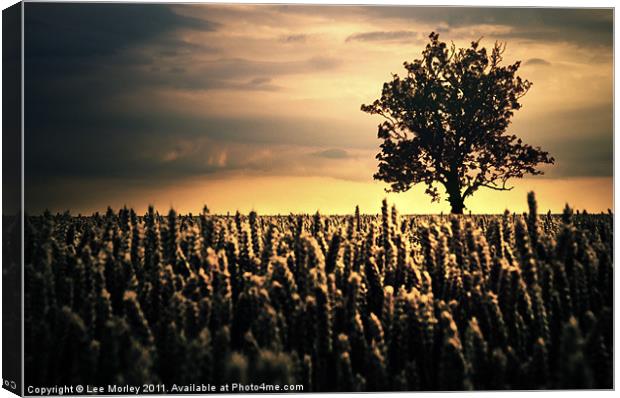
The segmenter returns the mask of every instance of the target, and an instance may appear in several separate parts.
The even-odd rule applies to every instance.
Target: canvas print
[[[38,3],[24,4],[24,394],[162,394],[268,392],[338,392],[595,389],[613,389],[613,9],[578,8],[508,8],[318,5]]]

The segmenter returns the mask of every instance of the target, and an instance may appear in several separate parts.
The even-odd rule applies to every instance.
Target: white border
[[[336,1],[322,0],[315,0],[306,2],[295,0],[284,1],[272,0],[246,0],[236,1],[214,0],[202,2],[196,1],[171,1],[159,0],[143,1],[137,0],[131,2],[148,3],[212,3],[229,4],[233,3],[254,4],[301,4],[380,5],[406,5],[492,7],[543,7],[576,8],[580,7],[595,8],[614,8],[616,2],[596,0],[588,1],[569,0],[535,1],[530,0],[512,1],[485,0],[467,1],[452,0],[448,1],[437,0],[433,1],[391,0],[387,1],[375,0],[340,0]],[[527,392],[527,394],[553,396],[580,397],[585,394],[604,395],[616,394],[612,391],[589,391],[559,391]],[[620,165],[615,162],[615,157],[620,145],[615,138],[618,120],[615,116],[617,112],[616,91],[616,83],[615,76],[618,71],[618,66],[614,61],[614,176],[620,172]],[[614,278],[614,341],[616,345],[614,355],[614,365],[616,364],[618,335],[618,330],[615,326],[616,314],[619,307],[615,289],[618,285],[619,272],[615,272]],[[455,394],[465,397],[472,397],[485,392],[467,392],[465,393],[415,393],[416,396],[425,397],[449,396]],[[22,131],[22,210],[24,207],[24,139]],[[617,264],[619,236],[615,233],[614,240],[614,264]],[[5,0],[0,0],[0,4],[3,9],[13,5],[17,1]],[[501,392],[502,397],[519,396],[523,392]],[[1,389],[0,398],[15,396],[6,390]],[[618,209],[615,199],[618,187],[614,180],[614,212]],[[614,28],[614,55],[619,36]],[[318,394],[314,396],[340,396],[349,394]],[[22,129],[24,120],[23,99],[23,85],[22,88]],[[619,220],[614,218],[614,230],[617,231]],[[616,383],[618,380],[618,368],[614,369]],[[23,81],[23,45],[22,47],[22,85]],[[109,2],[127,3],[128,1],[118,0]],[[22,11],[22,38],[23,36],[23,20],[24,14]],[[253,394],[240,394],[235,396],[250,396]],[[192,397],[192,395],[177,395],[181,397]],[[2,143],[0,139],[0,160]],[[305,396],[302,394],[292,394],[296,396]],[[0,184],[0,198],[2,193],[2,189]],[[0,362],[0,374],[3,367]],[[24,285],[22,272],[22,289]],[[22,337],[22,354],[23,352],[23,335]],[[23,294],[22,296],[22,312],[23,310]],[[375,396],[380,394],[364,394]],[[24,375],[22,367],[22,381]],[[23,226],[23,213],[22,215],[22,228]],[[23,233],[22,235],[22,248],[23,246]],[[1,294],[0,296],[0,309],[1,307]],[[0,342],[2,334],[0,329]],[[614,10],[614,23],[615,21],[615,9]],[[2,251],[0,245],[0,257]],[[0,232],[2,227],[0,222]]]

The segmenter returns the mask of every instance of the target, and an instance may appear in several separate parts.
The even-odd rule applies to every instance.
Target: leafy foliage
[[[440,200],[438,185],[444,185],[454,213],[462,213],[465,199],[483,187],[498,190],[509,190],[507,183],[510,178],[520,178],[527,174],[543,174],[536,166],[541,163],[553,163],[554,159],[539,148],[528,145],[507,130],[514,112],[521,108],[520,100],[533,84],[516,75],[521,62],[506,66],[501,65],[504,46],[496,43],[490,53],[476,41],[467,49],[456,49],[439,40],[439,34],[432,33],[421,59],[403,63],[408,75],[402,78],[394,74],[393,80],[384,84],[381,97],[369,105],[362,105],[362,111],[380,115],[386,119],[378,128],[378,138],[382,140],[378,171],[374,177],[390,184],[391,190],[398,192],[406,191],[416,184],[426,184],[426,192],[435,202]]]

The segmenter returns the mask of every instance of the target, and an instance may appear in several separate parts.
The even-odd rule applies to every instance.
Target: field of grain
[[[401,216],[384,201],[382,214],[339,216],[305,215],[276,216],[240,215],[228,216],[212,215],[206,210],[200,215],[159,214],[151,208],[145,216],[126,209],[86,217],[63,214],[26,217],[25,232],[25,313],[26,385],[141,383],[266,383],[303,385],[303,391],[475,390],[486,389],[612,388],[613,214],[574,214],[568,206],[562,215],[537,215],[534,195],[529,195],[529,214],[454,216]]]

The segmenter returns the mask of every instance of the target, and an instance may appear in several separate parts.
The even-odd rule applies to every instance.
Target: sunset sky
[[[364,213],[378,212],[383,197],[396,204],[402,213],[434,213],[450,211],[448,202],[431,203],[422,186],[401,194],[385,194],[386,183],[372,180],[380,141],[375,137],[380,117],[360,112],[360,105],[378,99],[383,82],[404,71],[402,62],[418,59],[431,31],[439,32],[441,39],[463,47],[482,36],[482,46],[491,47],[496,40],[507,41],[505,62],[523,61],[519,75],[534,82],[509,131],[555,156],[556,164],[545,168],[545,175],[513,181],[513,192],[480,191],[465,204],[473,212],[496,213],[508,208],[517,212],[526,209],[526,192],[536,190],[540,210],[560,211],[565,203],[594,212],[613,207],[613,12],[609,10],[345,6],[105,4],[25,4],[25,127],[26,209],[33,214],[46,209],[87,213],[128,205],[142,212],[151,203],[163,211],[173,206],[182,212],[198,212],[206,203],[214,213],[255,210],[262,214],[297,212],[350,213],[358,203]]]

